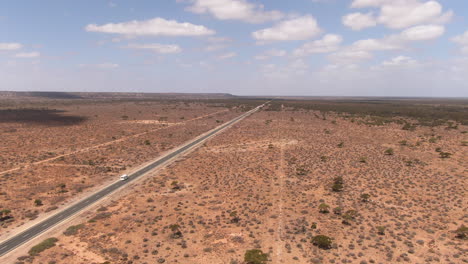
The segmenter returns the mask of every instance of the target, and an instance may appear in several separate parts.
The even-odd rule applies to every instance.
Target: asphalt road
[[[59,223],[76,214],[105,197],[111,193],[135,180],[171,159],[181,155],[189,150],[193,147],[220,132],[224,129],[240,121],[246,117],[260,109],[263,105],[261,105],[250,111],[245,113],[238,117],[212,130],[203,136],[196,139],[188,143],[175,151],[168,154],[148,165],[129,175],[128,179],[124,181],[118,181],[93,194],[86,198],[64,209],[52,216],[16,235],[0,243],[0,256],[2,256],[42,233],[50,229]]]

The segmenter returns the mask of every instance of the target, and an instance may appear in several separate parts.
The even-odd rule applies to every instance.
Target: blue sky
[[[289,0],[214,0],[64,1],[33,1],[17,0],[0,2],[0,65],[0,90],[72,91],[159,92],[223,92],[241,95],[324,95],[347,96],[433,96],[468,97],[468,2],[459,0]]]

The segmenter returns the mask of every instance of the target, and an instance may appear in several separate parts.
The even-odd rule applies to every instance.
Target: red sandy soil
[[[442,127],[419,127],[414,131],[403,131],[400,125],[368,126],[329,115],[326,121],[319,118],[311,111],[286,111],[258,112],[221,134],[184,159],[153,175],[130,193],[101,208],[75,234],[58,236],[57,245],[35,257],[24,257],[22,261],[36,263],[131,263],[243,263],[246,250],[257,248],[268,254],[271,263],[467,263],[467,241],[456,238],[454,231],[463,224],[467,225],[467,149],[460,143],[465,140],[467,127],[461,126],[456,130],[446,130]],[[311,241],[316,234],[332,237],[332,249],[319,249]],[[333,192],[331,187],[336,176],[343,176],[344,191]],[[358,214],[345,225],[343,213],[354,209]],[[440,159],[437,147],[453,154],[449,159]],[[319,206],[322,202],[329,206],[330,213],[319,213]],[[384,155],[388,148],[394,148],[394,155]],[[334,214],[335,207],[342,207],[343,214]],[[363,193],[371,195],[367,202],[360,197]],[[378,226],[385,227],[385,232],[379,235]],[[398,142],[407,141],[406,146]]]
[[[241,111],[235,108],[214,107],[203,103],[167,102],[160,101],[150,102],[110,102],[92,103],[87,101],[68,104],[59,101],[43,103],[49,109],[58,109],[65,112],[59,114],[60,118],[77,117],[84,118],[84,121],[63,124],[58,121],[25,120],[5,119],[0,124],[0,136],[2,140],[0,146],[0,209],[11,209],[13,218],[0,223],[0,236],[12,229],[47,212],[52,211],[76,196],[110,181],[116,180],[120,174],[130,171],[135,167],[154,159],[162,153],[219,125],[223,122],[240,115]],[[37,207],[33,201],[40,199],[43,205]],[[31,106],[37,108],[37,103]]]

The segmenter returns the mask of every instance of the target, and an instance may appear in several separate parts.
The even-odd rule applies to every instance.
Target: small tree
[[[10,213],[11,215],[11,210],[7,209],[2,209],[4,210],[0,210],[0,220],[5,220],[11,218]]]
[[[340,176],[336,177],[335,177],[332,187],[332,191],[337,192],[341,192],[343,189],[343,184],[344,182],[342,177]]]
[[[351,225],[351,222],[354,221],[357,215],[357,211],[353,210],[349,210],[342,216],[343,218],[342,223],[346,225]]]
[[[359,160],[360,163],[367,163],[367,158],[365,157],[361,157]]]
[[[467,227],[463,225],[461,226],[455,231],[456,235],[457,238],[462,239],[468,239],[468,227]]]
[[[237,211],[232,211],[230,214],[231,218],[232,216],[231,222],[234,223],[238,223],[240,220],[239,215],[238,217]]]
[[[323,235],[318,235],[314,237],[313,237],[311,242],[316,246],[323,249],[330,249],[332,246],[332,240],[330,237]]]
[[[394,155],[394,150],[391,148],[390,148],[385,151],[385,155],[390,155],[388,156]]]
[[[173,233],[171,234],[171,238],[176,239],[181,238],[183,235],[181,231],[180,230],[180,225],[176,224],[171,224],[169,227]]]
[[[263,253],[261,250],[257,249],[252,249],[254,250],[247,250],[244,257],[244,261],[248,264],[265,264],[268,260],[268,255],[267,253]]]
[[[319,205],[319,212],[323,214],[329,213],[329,210],[330,206],[324,203],[323,203]]]
[[[385,235],[385,233],[386,227],[382,226],[377,226],[377,233],[380,235]]]
[[[34,203],[36,207],[37,206],[42,206],[43,205],[42,200],[38,199],[35,199]]]
[[[333,213],[337,215],[341,215],[342,213],[342,209],[343,211],[342,207],[337,207],[333,209]]]
[[[439,152],[440,158],[445,159],[450,158],[451,155],[452,157],[452,154],[447,152],[441,152],[440,153]]]
[[[366,193],[362,194],[361,193],[360,199],[361,197],[361,201],[366,202],[368,202],[370,197],[370,195]]]
[[[344,142],[340,142],[337,146],[337,147],[342,148],[344,147]]]
[[[151,145],[151,142],[149,140],[145,140],[144,143],[146,145]]]

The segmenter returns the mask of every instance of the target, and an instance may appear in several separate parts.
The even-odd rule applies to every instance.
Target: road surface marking
[[[23,238],[28,236],[29,234],[30,233],[25,233],[27,234],[22,235]]]

